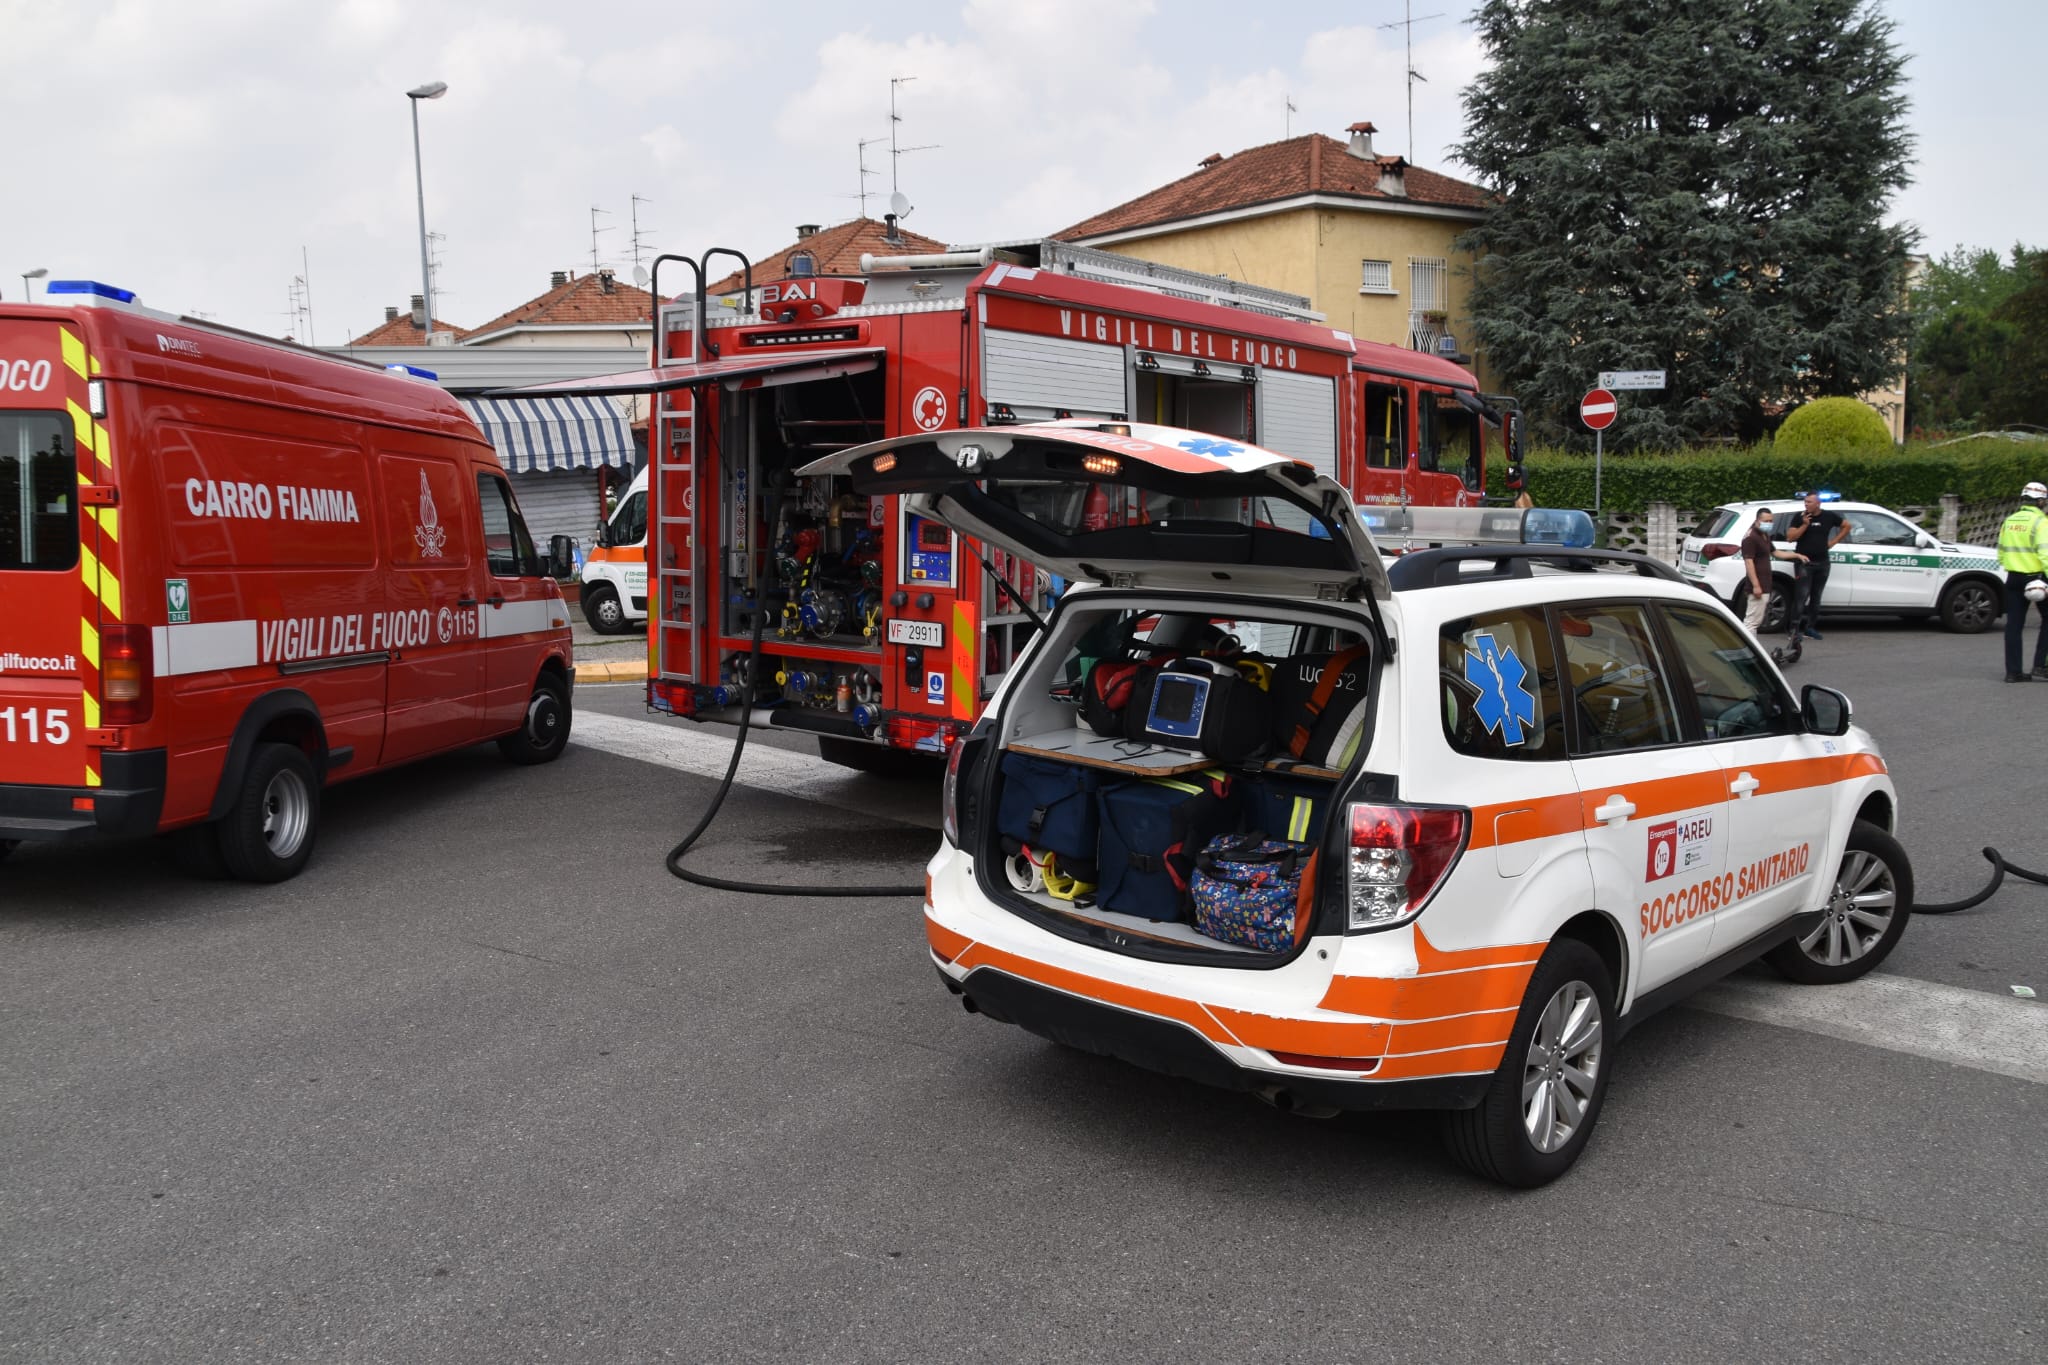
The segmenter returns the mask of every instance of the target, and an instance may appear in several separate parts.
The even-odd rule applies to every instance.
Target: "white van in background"
[[[645,621],[647,614],[647,582],[646,549],[648,521],[647,470],[641,469],[599,533],[597,544],[587,555],[579,576],[582,611],[591,628],[601,634],[620,634]]]

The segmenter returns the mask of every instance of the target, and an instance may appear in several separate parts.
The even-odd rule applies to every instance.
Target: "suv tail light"
[[[965,737],[959,737],[950,745],[942,788],[942,832],[946,841],[957,847],[962,846],[961,829],[958,807],[961,767],[968,744]]]
[[[1734,555],[1739,553],[1739,545],[1724,542],[1716,542],[1705,545],[1701,551],[1702,561],[1710,561]]]
[[[1407,922],[1422,910],[1463,849],[1470,818],[1465,809],[1396,805],[1355,804],[1350,807],[1350,832],[1346,884],[1346,928],[1348,932],[1383,929]]]
[[[150,719],[153,708],[153,660],[152,633],[149,627],[132,625],[102,628],[100,635],[101,694],[102,698],[101,725],[111,727],[142,724]]]

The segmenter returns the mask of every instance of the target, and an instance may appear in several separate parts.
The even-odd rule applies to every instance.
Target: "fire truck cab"
[[[1035,240],[918,256],[864,257],[862,277],[797,277],[659,305],[655,364],[646,371],[523,389],[518,393],[653,394],[646,490],[646,575],[651,707],[678,715],[796,728],[815,733],[828,760],[866,767],[888,748],[941,752],[971,725],[1065,583],[1039,565],[976,545],[887,495],[864,496],[839,475],[799,476],[798,469],[838,450],[897,435],[1069,419],[1149,422],[1191,429],[1211,453],[1253,443],[1288,454],[1367,495],[1408,502],[1476,502],[1484,485],[1484,440],[1469,373],[1436,358],[1362,342],[1326,325],[1301,296],[1061,243]],[[1142,523],[1145,507],[1099,495],[1075,510],[1093,526]],[[1385,472],[1372,465],[1363,436],[1372,411],[1402,458]],[[748,665],[755,629],[763,638],[758,672]]]

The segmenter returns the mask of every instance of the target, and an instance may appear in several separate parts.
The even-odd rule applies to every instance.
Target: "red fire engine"
[[[907,514],[893,498],[866,499],[834,479],[798,479],[792,471],[836,449],[915,431],[1075,417],[1154,422],[1213,433],[1219,449],[1238,439],[1290,454],[1347,483],[1363,501],[1465,506],[1478,503],[1501,415],[1480,398],[1470,372],[1442,358],[1359,340],[1323,324],[1302,296],[1051,241],[916,256],[863,258],[863,278],[796,277],[711,300],[698,295],[659,309],[653,369],[519,390],[523,393],[652,394],[649,491],[649,705],[672,714],[794,727],[816,733],[826,758],[862,766],[884,746],[938,751],[969,725],[1034,628],[1013,593],[1040,609],[1064,586],[1034,566],[961,544],[947,528]],[[755,615],[765,613],[761,672],[747,676]],[[1102,505],[1084,515],[1120,518],[1134,511]]]

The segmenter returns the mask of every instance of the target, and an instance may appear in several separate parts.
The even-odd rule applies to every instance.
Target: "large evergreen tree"
[[[1492,65],[1465,94],[1469,131],[1458,152],[1503,198],[1466,240],[1477,253],[1471,302],[1475,336],[1500,379],[1532,410],[1536,437],[1591,443],[1575,419],[1576,400],[1602,369],[1666,369],[1669,389],[1629,395],[1610,442],[1644,448],[1762,434],[1770,413],[1813,396],[1857,393],[1897,380],[1909,325],[1902,286],[1910,233],[1883,221],[1890,194],[1907,183],[1911,141],[1903,128],[1902,58],[1892,43],[1892,24],[1859,0],[1486,0],[1474,20]]]

